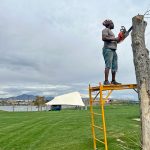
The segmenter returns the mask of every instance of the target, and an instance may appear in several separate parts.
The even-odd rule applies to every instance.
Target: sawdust
[[[142,120],[139,118],[136,118],[132,119],[132,120],[140,122]]]
[[[119,139],[117,139],[117,142],[124,143],[125,143],[125,142]]]

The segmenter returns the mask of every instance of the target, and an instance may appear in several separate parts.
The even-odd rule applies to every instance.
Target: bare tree
[[[148,15],[149,11],[148,11],[143,15],[138,15],[134,17],[133,17],[132,21],[133,25],[132,38],[132,45],[134,61],[135,70],[136,74],[136,78],[138,87],[138,94],[140,102],[141,123],[141,134],[142,150],[150,150],[150,63],[149,52],[145,45],[145,31],[147,24],[147,22],[143,20],[145,16]]]
[[[42,112],[42,106],[44,106],[46,101],[45,102],[45,98],[42,96],[36,96],[36,98],[34,102],[34,105],[38,107],[38,111],[41,110]],[[41,108],[41,109],[40,110],[40,108]]]

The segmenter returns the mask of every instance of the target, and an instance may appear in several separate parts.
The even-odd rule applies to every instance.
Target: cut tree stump
[[[132,39],[132,46],[134,63],[135,69],[136,77],[138,88],[138,94],[140,102],[140,106],[141,124],[141,142],[142,146],[141,149],[144,150],[150,150],[150,63],[149,52],[145,45],[145,31],[147,24],[145,20],[144,22],[144,16],[142,15],[138,15],[134,17],[133,16],[132,22],[133,26],[132,35],[131,33]]]

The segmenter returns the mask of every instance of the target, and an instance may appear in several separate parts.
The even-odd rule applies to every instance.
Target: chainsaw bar
[[[130,32],[133,28],[133,26],[131,26],[127,32],[130,33]]]

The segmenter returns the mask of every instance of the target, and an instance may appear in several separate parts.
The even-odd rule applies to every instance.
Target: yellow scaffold
[[[100,82],[99,86],[91,87],[89,84],[89,94],[90,104],[91,120],[92,131],[94,147],[94,150],[97,150],[97,142],[104,144],[105,150],[108,150],[107,138],[106,129],[105,117],[104,106],[105,102],[107,101],[113,90],[119,90],[130,89],[134,89],[137,93],[137,84],[128,84],[112,85],[114,84],[106,85],[102,85]],[[95,110],[94,112],[93,104],[96,103],[100,106],[100,113],[97,113]],[[100,130],[103,134],[103,140],[102,140],[97,137],[97,133],[95,131],[96,129]],[[96,116],[102,120],[102,125],[100,126],[97,124],[96,119],[95,121]],[[107,91],[107,93],[105,97],[103,97],[103,91]],[[93,95],[95,91],[96,93],[97,91],[99,92],[95,94],[97,95]],[[99,98],[98,100],[96,99],[98,96],[99,94]]]

